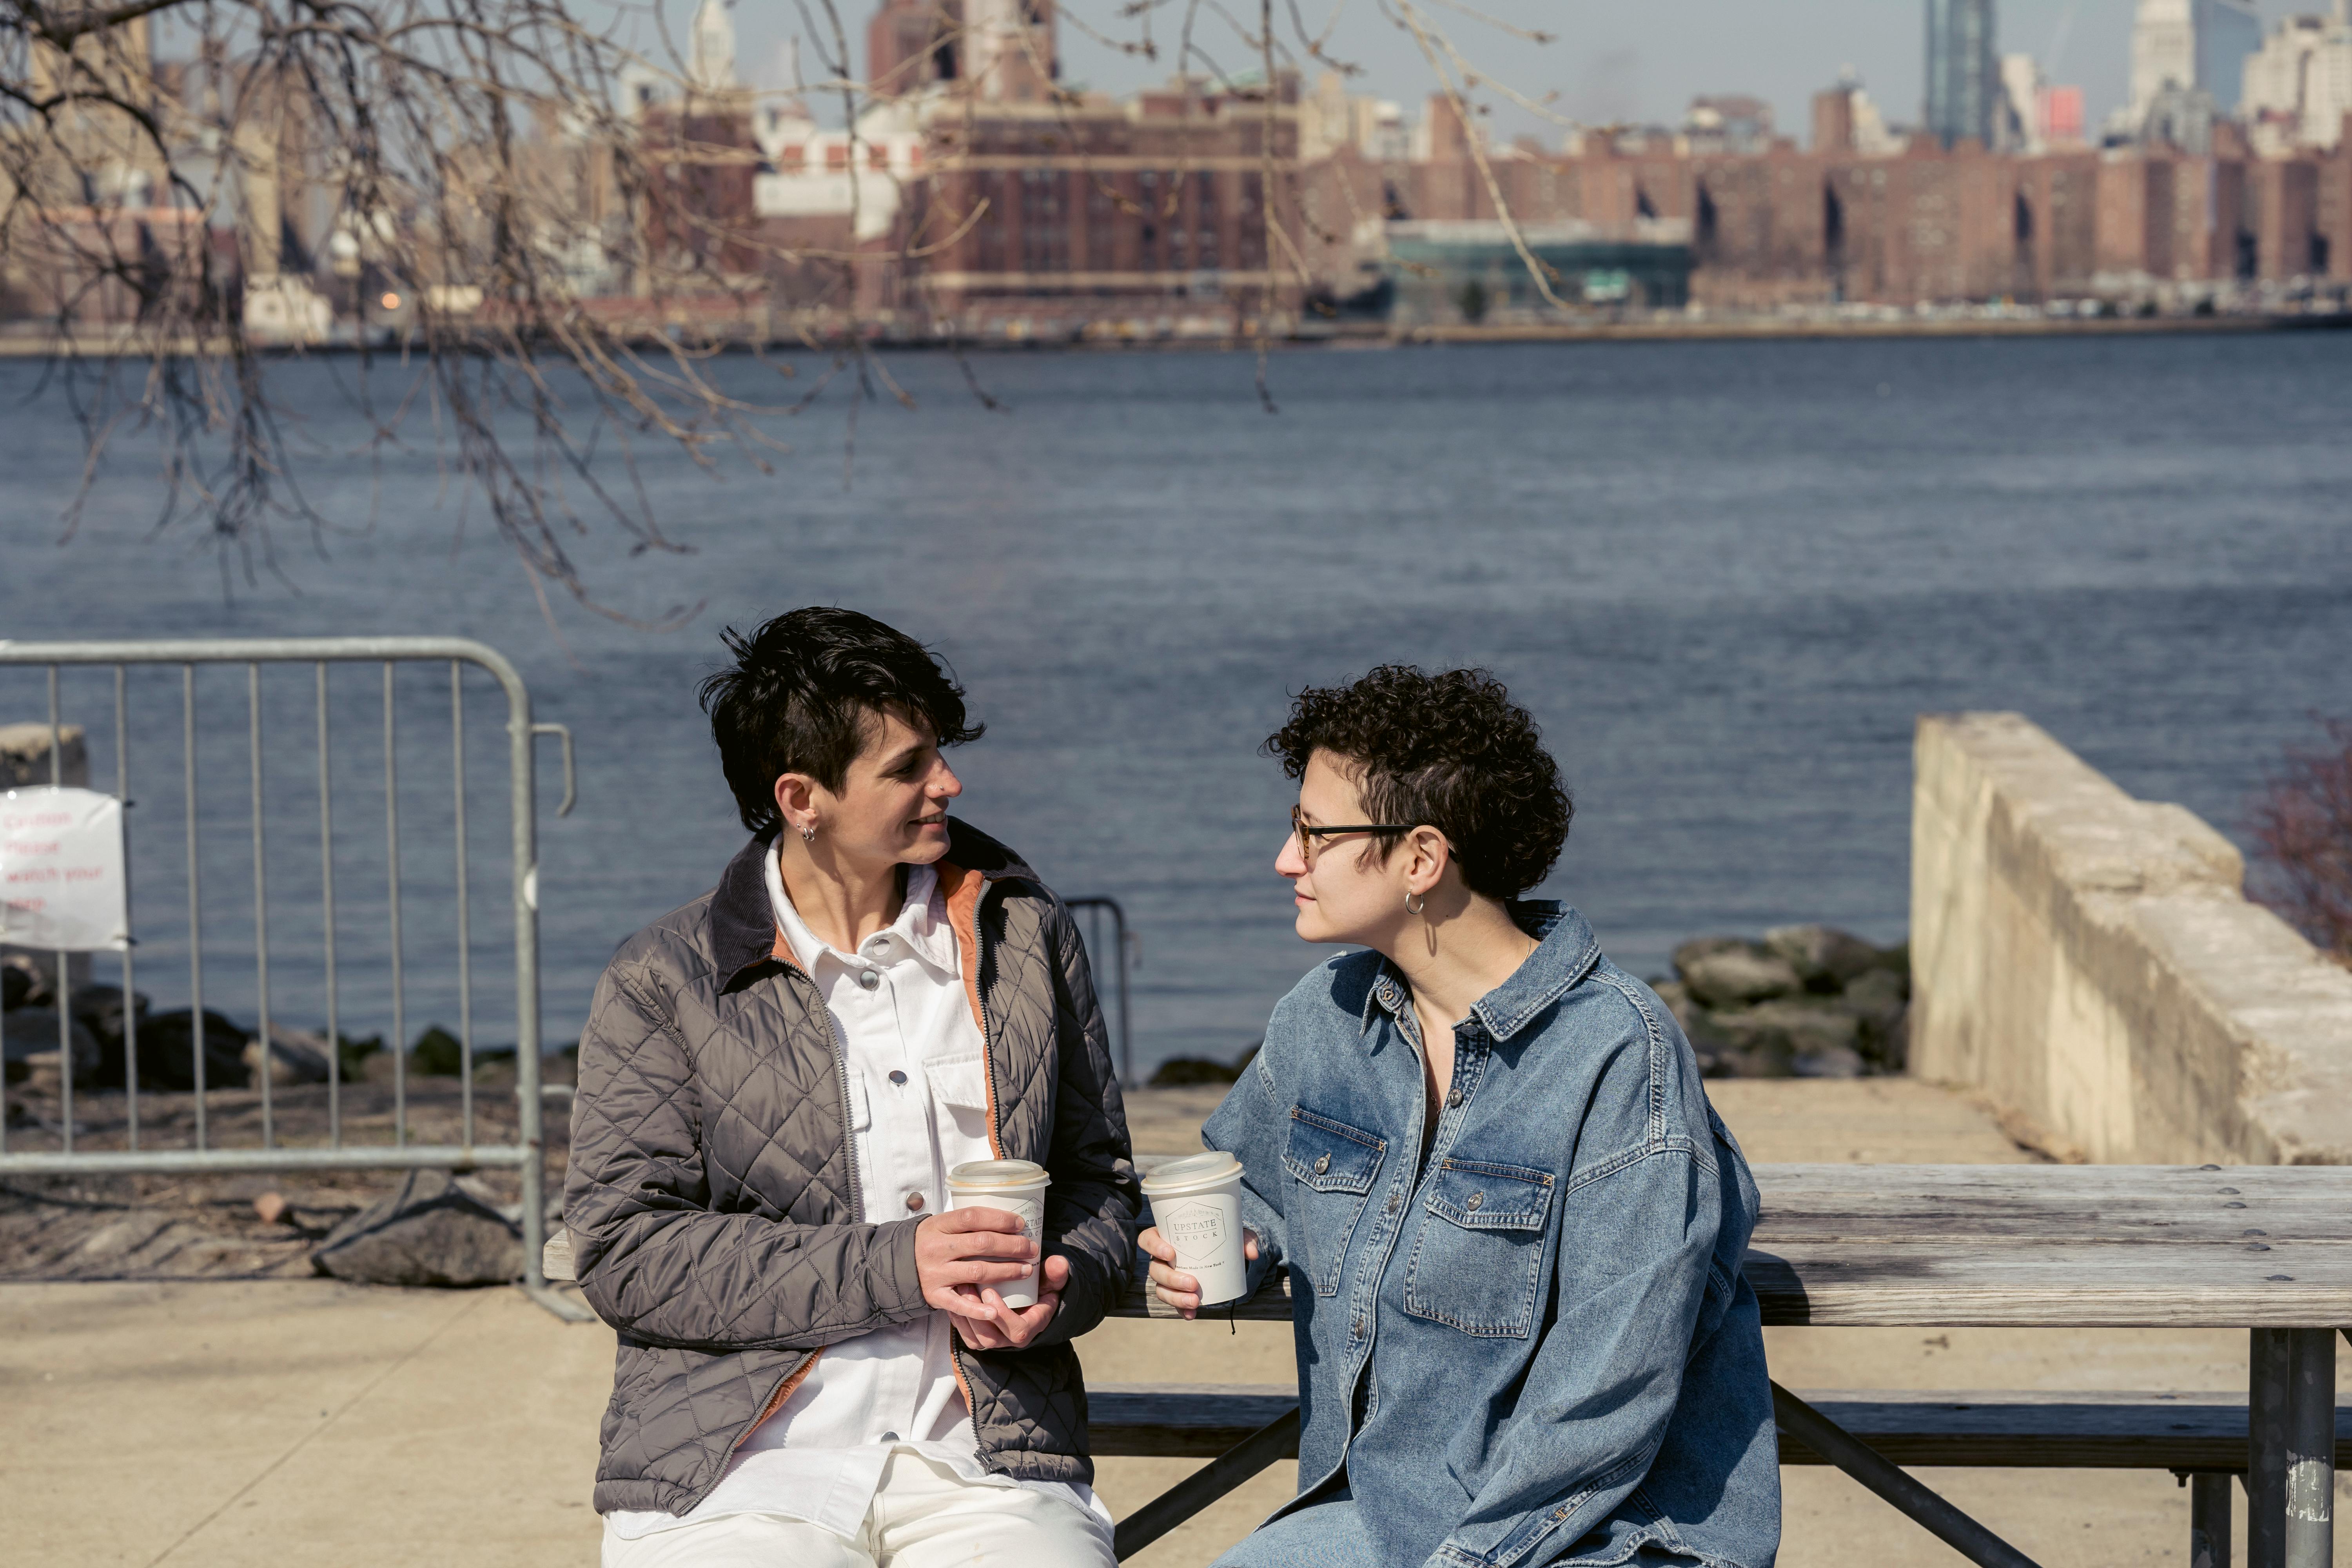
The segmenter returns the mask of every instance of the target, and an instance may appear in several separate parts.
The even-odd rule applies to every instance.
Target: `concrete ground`
[[[573,1568],[594,1562],[598,1524],[587,1503],[598,1420],[608,1393],[613,1335],[600,1324],[567,1326],[509,1289],[446,1293],[369,1289],[320,1279],[0,1284],[0,1522],[11,1561],[33,1564],[334,1564],[339,1568],[433,1563]],[[2223,1332],[1771,1330],[1774,1373],[1791,1387],[2225,1389],[2243,1386],[2243,1335]],[[1709,1087],[1753,1159],[2005,1163],[2032,1159],[1969,1102],[1920,1083],[1727,1080]],[[1922,1477],[2048,1568],[2186,1563],[2187,1496],[2164,1474],[1936,1469]],[[1104,1382],[1286,1382],[1293,1374],[1287,1331],[1277,1326],[1118,1321],[1079,1343],[1091,1377]],[[1789,1568],[1940,1567],[1963,1561],[1834,1471],[1806,1467],[1785,1471]],[[1236,1540],[1296,1484],[1284,1464],[1134,1560],[1143,1568],[1192,1568]],[[1184,1152],[1215,1090],[1136,1095],[1137,1144],[1146,1152]],[[1105,1459],[1097,1489],[1122,1517],[1187,1472],[1194,1461]]]

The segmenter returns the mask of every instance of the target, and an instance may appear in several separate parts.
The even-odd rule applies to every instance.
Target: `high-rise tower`
[[[1059,75],[1054,0],[885,0],[868,24],[868,80],[877,96],[893,97],[917,93],[936,82],[960,82],[961,89],[984,100],[1041,101],[1050,98]]]
[[[689,90],[700,96],[716,97],[735,89],[736,37],[726,0],[702,0],[690,23],[686,77]]]
[[[1974,138],[1989,147],[1993,143],[1996,110],[2001,92],[1996,47],[1995,0],[1927,0],[1927,87],[1924,117],[1926,128],[1948,147],[1962,138]]]
[[[2241,97],[2244,60],[2262,47],[2262,26],[2252,0],[2138,0],[2133,29],[2129,118],[2135,129],[2145,118],[2149,106],[2166,88],[2209,93],[2218,109],[2234,110]]]

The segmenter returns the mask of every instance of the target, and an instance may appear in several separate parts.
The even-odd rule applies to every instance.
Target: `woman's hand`
[[[1153,1226],[1142,1232],[1138,1243],[1154,1260],[1149,1268],[1152,1289],[1184,1319],[1193,1319],[1200,1309],[1200,1286],[1194,1275],[1173,1268],[1175,1247]],[[1254,1262],[1260,1254],[1255,1230],[1244,1227],[1244,1257]]]
[[[992,1287],[1023,1278],[1038,1251],[1036,1244],[1024,1237],[1020,1217],[1003,1210],[979,1207],[944,1211],[924,1219],[916,1229],[918,1275],[926,1302],[950,1315],[964,1342],[978,1350],[1022,1348],[1052,1321],[1070,1273],[1066,1259],[1056,1257],[1044,1261],[1037,1302],[1028,1309],[1011,1309]]]
[[[973,1293],[988,1317],[958,1317],[953,1320],[957,1332],[970,1348],[980,1350],[1023,1349],[1052,1321],[1057,1310],[1060,1296],[1069,1279],[1069,1264],[1064,1257],[1047,1257],[1041,1267],[1037,1299],[1032,1307],[1018,1310],[1006,1305],[995,1289],[986,1289]]]

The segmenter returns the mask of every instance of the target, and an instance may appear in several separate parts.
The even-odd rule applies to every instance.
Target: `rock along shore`
[[[1759,940],[1735,936],[1703,937],[1680,944],[1673,953],[1675,978],[1654,977],[1651,984],[1681,1024],[1708,1077],[1771,1078],[1850,1078],[1905,1071],[1910,984],[1907,943],[1882,949],[1828,925],[1810,924],[1772,928]]]

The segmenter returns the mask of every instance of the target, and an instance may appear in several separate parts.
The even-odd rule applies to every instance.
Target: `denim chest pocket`
[[[1545,1248],[1546,1224],[1556,1180],[1550,1173],[1511,1165],[1450,1159],[1443,1161],[1428,1184],[1423,1212],[1406,1275],[1404,1293],[1406,1311],[1479,1337],[1528,1338],[1532,1327]]]
[[[1301,1107],[1294,1107],[1283,1163],[1295,1183],[1298,1213],[1294,1223],[1297,1237],[1302,1240],[1306,1270],[1318,1296],[1336,1294],[1344,1255],[1385,1154],[1384,1139]]]

